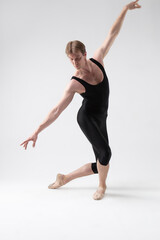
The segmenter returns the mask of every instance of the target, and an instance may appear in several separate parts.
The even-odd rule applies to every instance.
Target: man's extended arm
[[[94,59],[95,58],[101,62],[103,59],[107,54],[114,41],[118,34],[121,28],[126,14],[128,10],[131,10],[136,8],[140,8],[141,6],[136,2],[140,1],[138,0],[135,1],[130,3],[123,7],[123,9],[118,17],[114,23],[109,31],[109,32],[105,40],[101,46],[97,50],[94,55]]]

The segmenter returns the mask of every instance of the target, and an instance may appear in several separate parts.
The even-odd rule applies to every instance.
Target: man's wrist
[[[127,4],[126,6],[125,4],[124,9],[125,10],[127,11],[129,9]]]
[[[33,133],[37,135],[38,135],[40,131],[40,127]]]

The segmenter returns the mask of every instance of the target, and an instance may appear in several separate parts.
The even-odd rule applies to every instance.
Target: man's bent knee
[[[106,151],[100,155],[99,160],[100,164],[104,166],[107,166],[108,165],[111,158],[112,154],[110,147],[108,147],[107,150],[108,151]]]

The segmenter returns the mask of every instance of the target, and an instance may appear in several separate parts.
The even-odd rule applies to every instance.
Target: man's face
[[[77,70],[83,67],[85,63],[86,57],[86,52],[84,55],[79,51],[73,54],[69,54],[68,56],[70,60],[73,65]]]

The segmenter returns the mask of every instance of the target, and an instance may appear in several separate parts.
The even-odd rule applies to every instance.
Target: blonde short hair
[[[68,42],[66,46],[65,53],[68,55],[73,53],[73,54],[79,51],[84,55],[86,53],[86,49],[85,45],[81,42],[77,40],[72,41]]]

